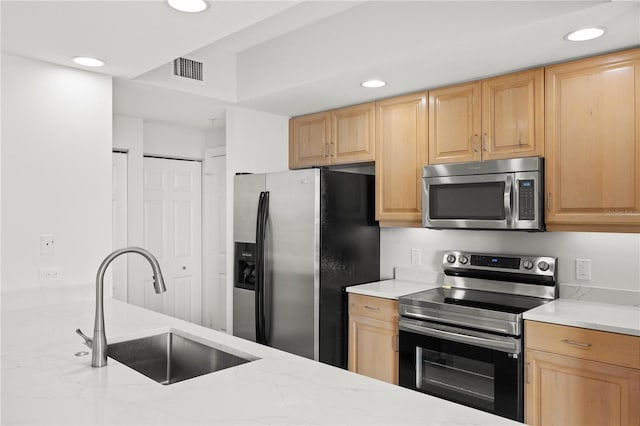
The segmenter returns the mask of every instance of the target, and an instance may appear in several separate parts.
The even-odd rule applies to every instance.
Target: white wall
[[[112,82],[109,76],[82,71],[15,56],[2,54],[2,291],[39,287],[53,288],[57,286],[93,283],[100,262],[111,250],[111,188]],[[38,270],[43,267],[61,267],[62,281],[40,283]],[[40,234],[55,234],[55,254],[40,255]]]
[[[187,159],[203,159],[206,146],[206,133],[200,130],[191,128],[162,123],[143,121],[143,146],[145,155],[153,155]]]
[[[234,175],[238,172],[261,173],[288,170],[288,125],[289,117],[276,115],[240,108],[230,108],[226,114],[226,133],[227,177],[226,181],[227,213],[227,272],[227,332],[232,333],[233,260],[233,205],[233,192]]]
[[[529,233],[521,232],[440,230],[405,228],[381,228],[381,278],[392,278],[394,266],[411,266],[411,248],[420,248],[422,255],[422,264],[418,267],[435,271],[441,270],[442,251],[454,249],[498,253],[528,254],[549,255],[558,257],[558,281],[563,284],[572,284],[610,289],[640,292],[640,235],[632,234],[561,232]],[[591,281],[577,280],[575,274],[575,258],[591,259],[592,277]]]

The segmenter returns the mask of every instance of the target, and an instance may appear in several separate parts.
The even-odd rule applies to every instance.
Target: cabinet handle
[[[530,368],[530,364],[528,361],[525,365],[525,383],[528,384],[530,383],[530,371],[529,373]]]
[[[369,310],[376,311],[380,311],[380,307],[373,307],[366,305],[364,305],[364,308]]]
[[[399,352],[399,335],[396,334],[394,337],[393,344],[393,348],[394,352]]]
[[[478,152],[478,135],[476,134],[474,134],[473,139],[473,150],[474,152]]]
[[[590,348],[592,345],[590,343],[586,343],[578,342],[567,339],[563,339],[562,342],[566,344],[583,348]]]
[[[482,140],[482,147],[483,151],[488,151],[487,149],[486,142],[487,134],[486,131],[483,135]]]

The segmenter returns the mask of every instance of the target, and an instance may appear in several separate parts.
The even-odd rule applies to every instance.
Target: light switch
[[[42,234],[40,237],[40,255],[49,255],[55,253],[54,234]]]

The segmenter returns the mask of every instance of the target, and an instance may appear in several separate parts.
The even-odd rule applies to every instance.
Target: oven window
[[[426,390],[432,388],[439,388],[441,392],[463,395],[474,399],[486,409],[493,409],[495,397],[495,376],[494,365],[485,361],[468,358],[462,356],[443,353],[417,347],[416,352],[417,371],[416,383],[417,389]]]
[[[504,201],[504,182],[483,182],[481,183],[455,184],[432,184],[429,188],[429,215],[431,219],[451,220],[460,219],[485,220],[505,220]]]

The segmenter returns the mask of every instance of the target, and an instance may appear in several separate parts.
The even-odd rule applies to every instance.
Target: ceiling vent
[[[203,74],[203,62],[185,58],[178,58],[173,61],[173,75],[179,77],[185,78],[201,82],[204,81]]]

